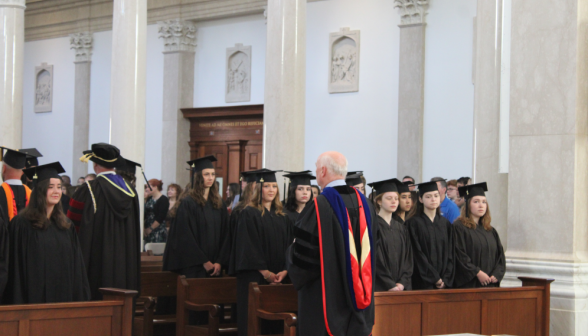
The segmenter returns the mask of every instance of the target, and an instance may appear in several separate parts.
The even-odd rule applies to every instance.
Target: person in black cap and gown
[[[460,217],[453,223],[453,231],[455,243],[455,252],[456,264],[454,287],[459,288],[494,287],[500,287],[500,283],[504,276],[506,269],[504,251],[498,233],[491,225],[491,215],[485,194],[488,185],[484,182],[458,188],[461,197],[465,198],[465,204]]]
[[[414,201],[412,197],[412,193],[409,188],[409,183],[403,182],[397,185],[399,196],[399,205],[397,209],[394,214],[394,218],[398,221],[404,224],[408,218],[410,211],[414,205]]]
[[[19,152],[23,152],[23,153],[27,154],[25,166],[26,169],[30,168],[35,167],[39,165],[38,158],[44,156],[35,148],[29,148],[25,149],[19,149]],[[25,175],[27,174],[23,174],[21,178],[22,183],[28,186],[31,190],[33,186],[32,181]]]
[[[64,171],[59,161],[34,168],[26,169],[25,173],[34,183],[30,204],[12,220],[10,228],[10,277],[5,302],[13,304],[50,303],[62,302],[83,301],[90,301],[90,290],[82,255],[75,229],[63,212],[60,203],[62,193],[60,173]]]
[[[404,185],[397,178],[369,184],[375,194],[374,203],[378,211],[377,220],[378,225],[377,238],[377,252],[376,291],[395,291],[412,290],[411,279],[413,271],[413,260],[411,242],[406,227],[397,218],[394,214],[399,205],[399,196],[398,187]]]
[[[351,171],[353,172],[348,172],[345,179],[346,182],[349,187],[353,187],[355,188],[363,194],[367,196],[366,194],[365,183],[365,178],[363,174],[363,171]]]
[[[140,244],[141,240],[140,227],[139,202],[136,190],[119,175],[115,173],[114,168],[119,164],[120,152],[118,148],[112,145],[104,143],[92,144],[92,150],[84,151],[84,155],[80,160],[84,162],[92,161],[98,178],[81,185],[72,197],[69,210],[67,215],[74,223],[79,230],[79,239],[90,284],[92,300],[99,300],[103,297],[98,289],[106,287],[124,289],[139,290],[140,284]]]
[[[247,335],[248,317],[248,303],[249,283],[254,282],[261,284],[274,284],[283,283],[287,277],[285,254],[287,247],[292,243],[292,225],[289,219],[283,212],[279,196],[279,191],[275,174],[276,171],[266,170],[257,174],[257,181],[254,194],[250,203],[243,211],[239,219],[237,229],[235,251],[235,268],[237,275],[237,282],[238,335],[243,336]],[[280,322],[277,326],[271,323],[262,326],[262,332],[274,333],[284,328]]]
[[[220,277],[222,266],[228,263],[228,244],[230,244],[228,230],[228,215],[227,208],[223,206],[222,200],[216,183],[216,175],[213,163],[217,161],[214,156],[207,156],[189,162],[193,176],[192,187],[187,197],[181,199],[173,224],[170,229],[163,258],[163,270],[175,272],[190,278]],[[202,324],[207,322],[207,313],[200,313],[196,319],[192,318],[193,322]]]
[[[412,279],[412,289],[440,289],[452,287],[454,271],[454,245],[452,231],[452,224],[444,217],[440,215],[440,195],[435,181],[418,184],[418,198],[406,224],[411,238],[414,260],[414,267]]]
[[[2,175],[3,182],[0,189],[0,206],[2,209],[5,217],[4,220],[8,224],[18,213],[24,209],[30,198],[31,190],[28,186],[23,185],[21,178],[23,174],[23,170],[26,165],[27,154],[18,150],[1,147],[0,148],[7,151],[3,156]]]
[[[289,178],[290,182],[288,189],[288,195],[285,206],[285,212],[290,218],[293,224],[294,224],[307,203],[313,200],[313,194],[311,186],[311,180],[317,179],[308,171],[304,171],[302,172],[289,172],[283,176]]]

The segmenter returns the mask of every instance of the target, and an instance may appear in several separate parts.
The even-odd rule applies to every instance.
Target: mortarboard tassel
[[[148,181],[144,172],[143,168],[141,166],[142,175],[143,175],[148,187],[149,187],[150,191],[153,191]]]

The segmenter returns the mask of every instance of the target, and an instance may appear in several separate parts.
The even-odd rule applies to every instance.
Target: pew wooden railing
[[[261,335],[261,328],[262,320],[283,321],[283,336],[296,336],[297,317],[298,305],[298,295],[293,285],[259,285],[255,283],[250,283],[249,287],[248,328],[248,336],[256,336]]]
[[[154,315],[157,297],[176,297],[178,273],[170,272],[141,272],[141,290],[136,309],[136,313],[133,323],[133,335],[140,336],[149,336],[171,334],[175,334],[176,315]]]
[[[504,288],[457,289],[396,292],[383,292],[375,293],[375,324],[372,336],[402,335],[404,336],[437,335],[467,333],[489,335],[505,334],[523,336],[549,336],[550,292],[550,284],[554,280],[520,277],[524,287]]]
[[[96,336],[122,336],[131,335],[132,330],[133,298],[138,292],[131,290],[105,288],[100,290],[103,296],[103,301],[95,301],[64,303],[13,305],[0,306],[0,336],[50,336],[73,335]]]
[[[146,250],[148,251],[141,252],[140,255],[141,257],[146,256],[153,256],[153,251],[151,250]]]
[[[222,306],[226,306],[237,302],[237,280],[233,277],[207,278],[195,279],[186,279],[185,276],[179,276],[177,280],[177,310],[176,317],[177,321],[176,328],[176,336],[200,335],[204,336],[231,335],[236,335],[237,331],[237,326],[233,323],[224,323],[224,318]],[[189,325],[189,311],[196,312],[208,312],[208,325]]]
[[[141,256],[141,272],[157,272],[162,271],[163,263],[163,257],[161,256]]]

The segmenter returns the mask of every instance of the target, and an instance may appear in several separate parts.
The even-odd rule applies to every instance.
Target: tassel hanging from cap
[[[84,154],[79,160],[84,163],[89,163],[87,162],[91,159],[90,158],[94,156],[94,153],[87,153],[89,154]]]

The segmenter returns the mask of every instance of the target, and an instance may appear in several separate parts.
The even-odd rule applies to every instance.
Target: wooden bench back
[[[254,301],[256,305],[256,309],[264,310],[271,313],[286,312],[298,312],[298,295],[296,290],[293,285],[260,285],[252,283],[250,286],[250,292],[253,291]]]
[[[177,273],[160,271],[162,272],[141,272],[141,290],[140,297],[176,296],[177,291],[178,275]]]
[[[67,303],[15,305],[0,306],[0,336],[46,336],[69,335],[102,336],[120,336],[131,335],[132,329],[132,319],[133,299],[136,295],[137,291],[114,289],[101,289],[103,296],[103,301],[95,301]]]
[[[191,279],[187,279],[183,276],[179,276],[177,281],[178,291],[178,302],[183,294],[182,299],[197,304],[229,304],[237,302],[237,280],[233,277],[207,278]]]

